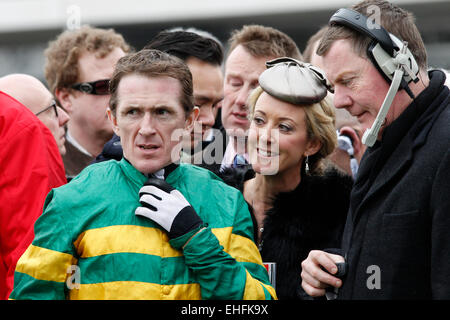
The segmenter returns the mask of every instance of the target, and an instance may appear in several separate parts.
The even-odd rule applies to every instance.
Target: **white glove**
[[[171,239],[178,237],[196,228],[204,223],[189,203],[180,192],[163,180],[154,178],[150,178],[139,191],[141,206],[134,211],[136,215],[144,216],[157,223],[168,232]]]

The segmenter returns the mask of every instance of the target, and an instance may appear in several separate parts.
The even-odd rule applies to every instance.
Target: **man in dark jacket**
[[[363,158],[352,192],[349,213],[344,233],[341,255],[312,250],[302,265],[302,287],[310,296],[323,296],[328,286],[335,286],[338,299],[450,299],[450,193],[450,91],[445,85],[445,74],[439,71],[427,72],[426,51],[411,14],[385,1],[370,0],[354,5],[353,11],[342,9],[332,17],[329,29],[322,39],[317,51],[323,58],[324,68],[335,89],[334,102],[337,108],[344,108],[357,117],[365,129],[371,127],[377,141],[372,145],[366,140],[369,147]],[[384,114],[381,105],[386,106],[385,97],[390,95],[396,79],[395,73],[392,82],[386,80],[383,69],[376,61],[377,53],[375,47],[382,42],[380,34],[384,30],[407,42],[412,58],[408,57],[408,51],[395,49],[392,56],[404,54],[407,59],[401,61],[388,57],[383,61],[395,61],[398,67],[394,70],[402,70],[413,80],[417,75],[417,82],[413,81],[407,84],[408,78],[403,76],[400,90],[396,93],[388,112]],[[337,271],[337,263],[346,260],[347,274],[339,279],[333,276]],[[380,13],[375,19],[383,28],[363,16],[369,16],[374,5],[378,8]],[[417,72],[409,72],[414,66],[413,59],[417,64]],[[382,123],[378,133],[373,123]],[[359,20],[361,28],[355,27]],[[383,42],[384,50],[389,48]]]

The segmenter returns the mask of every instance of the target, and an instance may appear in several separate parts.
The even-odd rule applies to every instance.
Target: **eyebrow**
[[[291,121],[295,123],[295,120],[291,118],[287,117],[281,117],[277,119],[280,121],[288,120]],[[260,113],[265,116],[266,116],[266,113],[260,110],[256,110],[255,113],[256,115],[256,113]]]
[[[357,75],[355,71],[345,71],[341,73],[334,79],[333,83],[337,83],[341,82],[344,78],[349,76],[350,74],[352,78],[353,77]]]
[[[238,73],[234,72],[230,72],[226,74],[226,79],[231,78],[235,78],[242,79],[242,76]]]
[[[165,104],[159,104],[150,106],[146,106],[138,103],[134,103],[130,104],[127,104],[127,105],[123,107],[123,111],[126,111],[133,108],[145,109],[149,109],[153,110],[157,109],[164,108],[171,110],[175,110],[175,107]]]

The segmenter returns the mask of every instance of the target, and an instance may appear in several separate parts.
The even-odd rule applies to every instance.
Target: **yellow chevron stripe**
[[[80,235],[74,244],[80,257],[85,258],[115,253],[128,252],[147,254],[163,257],[173,257],[182,256],[182,252],[171,247],[169,243],[167,233],[159,229],[154,228],[130,225],[119,225],[87,230]],[[232,234],[233,227],[227,227],[225,228],[214,228],[212,231],[226,251],[238,261],[243,262],[250,262],[262,264],[257,248],[253,241],[243,236]]]
[[[60,282],[65,282],[68,269],[71,265],[77,265],[77,260],[72,255],[36,246],[30,245],[19,260],[16,266],[16,271],[26,274],[36,279],[41,280]]]
[[[255,300],[264,299],[265,297],[264,291],[262,287],[260,282],[253,278],[251,276],[247,270],[246,271],[246,283],[243,298],[243,300]]]
[[[227,227],[225,228],[216,228],[212,229],[212,231],[219,241],[222,246],[224,247],[224,251],[228,253],[238,261],[241,262],[250,262],[262,265],[262,260],[259,254],[259,252],[254,242],[250,239],[240,235],[232,234],[233,227]]]
[[[169,243],[167,233],[159,229],[147,227],[130,225],[120,225],[116,226],[111,226],[87,230],[80,235],[74,244],[80,257],[85,258],[115,253],[129,252],[153,255],[164,257],[173,257],[182,256],[182,252],[171,247]]]
[[[193,284],[163,285],[151,283],[128,281],[118,281],[116,282],[112,282],[92,284],[81,284],[79,289],[72,289],[69,294],[69,298],[72,300],[167,300],[196,300],[201,299],[201,293],[199,284],[195,283]]]
[[[276,300],[278,299],[276,293],[275,288],[271,286],[267,285],[263,283],[261,283],[262,287],[263,285],[264,287],[269,293],[272,297],[272,298]]]
[[[264,287],[269,292],[273,299],[277,299],[275,289],[269,286],[264,284],[257,280],[251,277],[250,273],[246,270],[246,284],[243,297],[243,300],[264,300],[265,298],[265,294],[263,288]]]

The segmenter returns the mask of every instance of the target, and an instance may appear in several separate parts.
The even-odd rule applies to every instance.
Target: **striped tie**
[[[232,167],[233,168],[237,168],[242,167],[248,164],[248,163],[243,155],[237,154],[236,155],[233,160]]]

